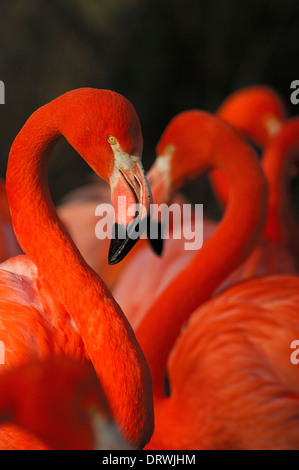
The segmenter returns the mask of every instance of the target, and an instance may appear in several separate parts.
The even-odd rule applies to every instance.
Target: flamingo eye
[[[107,139],[107,140],[109,143],[109,144],[113,145],[117,144],[118,141],[117,141],[116,137],[115,137],[111,135],[109,135]]]
[[[171,155],[173,154],[175,150],[175,146],[171,144],[170,144],[166,146],[163,153],[166,155]]]

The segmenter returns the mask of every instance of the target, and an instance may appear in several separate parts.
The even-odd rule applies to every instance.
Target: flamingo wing
[[[38,276],[38,270],[32,261],[24,255],[20,255],[5,262],[0,265],[0,339],[4,345],[5,357],[5,363],[0,366],[0,372],[8,367],[13,367],[29,361],[33,358],[43,358],[53,354],[65,354],[80,359],[84,358],[84,346],[75,326],[67,312],[57,298],[49,283],[44,279]]]
[[[43,279],[38,277],[38,270],[32,261],[24,255],[20,255],[5,262],[0,265],[0,340],[4,348],[4,364],[0,364],[0,375],[7,370],[32,361],[38,358],[42,359],[52,355],[68,355],[82,360],[85,356],[83,343],[73,323],[68,314],[53,292],[49,284]],[[12,424],[1,424],[0,429],[0,449],[46,449],[45,444],[35,437]]]

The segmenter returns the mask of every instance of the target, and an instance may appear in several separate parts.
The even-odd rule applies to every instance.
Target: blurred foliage
[[[6,105],[1,106],[0,176],[4,177],[9,149],[13,139],[24,122],[35,109],[68,90],[83,86],[112,89],[125,95],[135,106],[142,125],[144,140],[144,163],[147,170],[154,159],[156,144],[165,126],[174,115],[185,109],[200,108],[214,112],[228,94],[241,87],[258,83],[268,84],[277,89],[289,104],[290,82],[299,78],[297,65],[299,1],[253,0],[249,1],[235,0],[159,0],[13,0],[1,0],[0,39],[1,48],[0,75],[6,86]],[[55,202],[70,190],[88,182],[90,171],[81,159],[75,158],[73,150],[65,143],[60,143],[54,153],[49,170],[51,192]],[[198,186],[189,189],[199,203],[208,198],[208,186],[206,181],[198,194]],[[288,105],[292,114],[297,113],[296,106]]]

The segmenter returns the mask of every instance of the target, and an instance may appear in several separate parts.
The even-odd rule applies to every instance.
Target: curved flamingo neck
[[[264,232],[265,237],[274,243],[284,244],[290,247],[295,253],[299,262],[299,250],[298,246],[299,230],[299,226],[297,218],[292,205],[290,190],[290,181],[292,176],[298,174],[299,152],[299,119],[293,119],[286,122],[277,136],[271,141],[263,155],[262,165],[268,181],[269,186],[268,207],[267,217]]]
[[[146,362],[132,330],[118,305],[103,282],[85,262],[58,218],[49,193],[47,174],[49,156],[62,134],[61,129],[66,124],[61,122],[60,109],[63,109],[64,120],[67,115],[63,96],[36,111],[25,124],[13,143],[9,158],[7,173],[7,191],[14,229],[21,247],[37,266],[41,275],[47,279],[74,322],[78,331],[84,342],[87,354],[94,366],[110,405],[114,416],[128,440],[138,446],[143,446],[151,435],[153,423],[153,411],[150,373]]]
[[[250,252],[262,230],[266,209],[266,183],[258,161],[254,153],[246,143],[230,127],[213,117],[204,113],[199,113],[193,117],[197,138],[193,138],[193,150],[191,155],[189,146],[188,157],[197,162],[197,172],[212,168],[219,168],[227,175],[231,189],[230,200],[223,219],[215,233],[204,245],[192,259],[186,267],[168,286],[158,297],[147,313],[136,332],[137,338],[144,352],[151,369],[153,380],[155,397],[163,397],[162,384],[167,358],[184,323],[195,309],[203,302],[208,299],[215,289],[246,257]],[[243,161],[241,166],[238,161]],[[201,130],[203,138],[200,137]]]

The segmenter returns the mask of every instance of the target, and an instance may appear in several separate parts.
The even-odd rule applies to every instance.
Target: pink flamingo
[[[230,182],[230,198],[224,217],[215,232],[179,274],[157,295],[152,291],[153,299],[136,327],[136,335],[150,366],[153,379],[155,414],[155,431],[146,449],[297,449],[299,433],[299,378],[296,367],[290,361],[290,346],[294,338],[298,338],[299,277],[286,275],[262,277],[240,283],[209,300],[213,292],[236,266],[244,260],[259,238],[265,219],[267,200],[266,182],[260,166],[254,154],[242,137],[229,126],[215,117],[199,111],[192,111],[175,117],[163,133],[159,145],[161,149],[176,141],[172,156],[183,164],[186,147],[188,151],[188,162],[196,175],[210,168],[219,168],[225,172]],[[175,185],[179,185],[181,175],[178,171],[172,174]],[[168,394],[164,393],[165,372],[169,381]],[[242,166],[236,163],[242,159]]]
[[[165,288],[184,268],[193,257],[195,252],[185,250],[185,238],[165,240],[164,249],[161,259],[156,258],[147,247],[140,247],[137,253],[126,266],[113,291],[114,296],[123,309],[133,326],[136,327],[148,307]],[[287,151],[287,145],[280,146],[280,155],[279,160],[275,152],[276,144],[287,131],[282,124],[282,112],[280,104],[276,95],[266,88],[258,87],[238,92],[228,99],[223,108],[218,111],[220,115],[228,121],[231,115],[231,121],[236,125],[241,105],[252,100],[252,106],[248,113],[248,121],[245,125],[246,108],[242,116],[240,126],[243,131],[249,133],[252,127],[251,137],[265,145],[268,139],[263,161],[282,161],[288,166]],[[157,158],[148,175],[148,179],[155,194],[155,202],[159,203],[172,201],[173,196],[188,179],[197,178],[197,160],[200,156],[192,144],[174,134],[167,138],[163,134],[157,146]],[[248,279],[257,275],[280,273],[296,274],[298,270],[297,262],[292,255],[286,243],[276,243],[272,240],[267,238],[264,233],[245,262],[227,277],[217,288],[217,293],[242,279]],[[226,205],[229,192],[227,178],[225,174],[219,169],[213,169],[212,173],[217,195]],[[206,242],[215,231],[217,224],[205,218],[203,228],[204,242]],[[190,124],[189,111],[180,115],[182,132],[187,132]],[[140,272],[135,284],[135,296],[130,295],[128,284],[135,272]],[[268,119],[272,122],[276,122],[276,135],[271,138],[271,134],[266,132]],[[290,147],[295,136],[293,131],[286,142]],[[278,178],[271,185],[270,194],[278,183]],[[273,179],[270,172],[265,169],[268,179]],[[149,268],[145,271],[139,268],[143,265]],[[175,124],[176,118],[171,121],[170,127]],[[175,202],[183,204],[178,197]],[[180,224],[178,229],[180,233],[182,228]],[[193,136],[196,141],[200,136]],[[279,122],[281,131],[277,130]],[[278,166],[273,162],[274,168]]]
[[[141,164],[142,138],[140,124],[132,104],[122,96],[111,91],[83,88],[66,93],[34,112],[25,124],[15,139],[10,152],[7,171],[6,187],[14,230],[20,244],[26,255],[11,259],[0,265],[0,338],[5,347],[5,364],[1,366],[2,371],[38,359],[64,354],[76,359],[92,361],[108,401],[112,414],[124,437],[132,446],[143,447],[153,433],[153,412],[150,371],[132,330],[122,311],[99,276],[87,265],[58,218],[50,196],[47,181],[47,170],[50,153],[63,135],[100,177],[110,183],[114,205],[121,194],[125,197],[128,205],[141,203],[140,220],[144,218],[143,207],[148,211],[151,200],[150,190]],[[112,240],[109,254],[111,262],[116,263],[129,251],[134,241],[128,238]],[[116,211],[116,224],[128,226],[136,216],[124,215]]]

